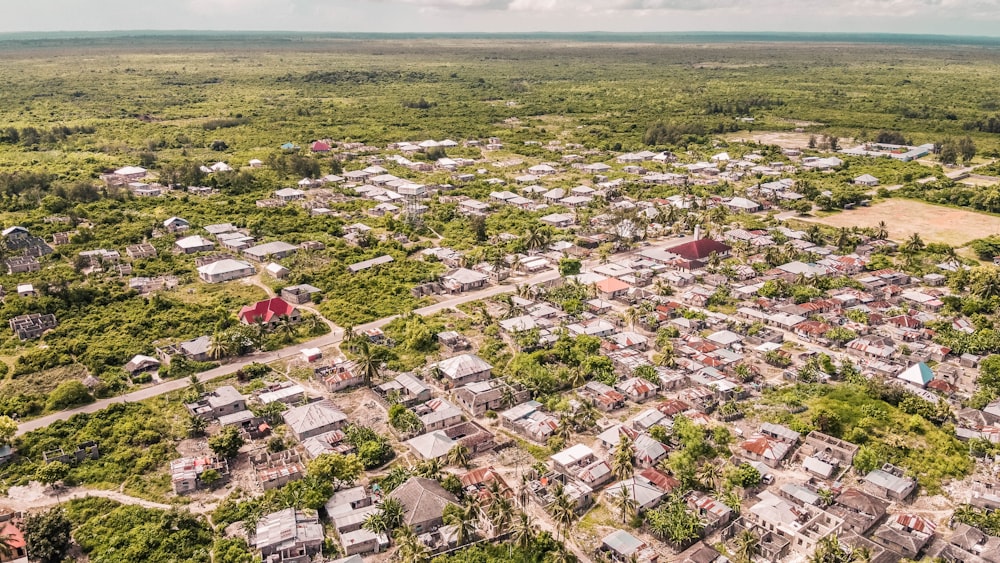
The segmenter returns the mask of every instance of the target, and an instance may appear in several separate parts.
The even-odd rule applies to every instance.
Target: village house
[[[243,278],[253,276],[256,272],[255,268],[247,262],[228,258],[227,258],[197,267],[199,278],[208,283],[219,283]]]
[[[439,373],[449,388],[459,387],[471,383],[488,380],[491,376],[492,366],[474,354],[462,354],[438,362],[431,366],[432,372]]]
[[[481,416],[487,411],[494,411],[498,410],[508,403],[518,403],[528,398],[528,391],[516,392],[506,383],[497,379],[490,380],[470,383],[455,389],[454,394],[456,400],[461,407],[474,416]]]
[[[536,401],[532,400],[520,404],[500,413],[501,422],[504,427],[511,429],[523,436],[538,443],[545,443],[555,432],[559,425],[559,419],[541,410],[542,404]]]
[[[148,243],[141,243],[134,245],[130,245],[126,247],[126,254],[133,259],[140,259],[155,258],[158,254],[156,248],[152,245]]]
[[[198,401],[184,405],[192,416],[198,416],[207,420],[212,420],[224,415],[246,410],[247,408],[246,397],[239,393],[234,387],[227,385],[210,392],[202,394]]]
[[[324,399],[319,401],[289,409],[283,413],[282,417],[295,438],[301,441],[310,437],[341,429],[346,423],[347,417],[331,400]]]
[[[175,246],[178,251],[184,254],[191,254],[210,251],[214,249],[214,243],[211,241],[199,235],[193,235],[188,237],[182,238],[175,242]]]
[[[659,389],[657,384],[638,377],[632,377],[616,383],[615,388],[631,400],[635,402],[640,403],[657,396]]]
[[[839,534],[842,528],[842,522],[839,518],[810,505],[798,506],[766,490],[757,495],[759,502],[751,507],[745,516],[749,521],[786,539],[789,543],[791,549],[800,554],[811,554],[821,539],[832,534]]]
[[[461,409],[445,399],[441,398],[434,398],[427,402],[416,406],[413,410],[418,416],[426,433],[436,430],[440,430],[453,425],[461,421],[463,415]]]
[[[329,392],[338,392],[362,384],[364,380],[357,363],[353,361],[342,361],[331,365],[314,368],[314,377],[324,385]]]
[[[933,541],[937,525],[924,517],[906,513],[891,515],[887,521],[873,533],[873,539],[907,558],[914,559],[919,559],[919,554]]]
[[[870,472],[864,477],[865,487],[872,493],[882,498],[897,501],[904,501],[916,490],[917,484],[914,479],[904,476],[903,470],[890,464],[886,464],[880,469],[876,469]]]
[[[197,458],[181,458],[171,461],[170,465],[171,483],[175,494],[181,495],[196,491],[204,486],[210,485],[215,486],[228,477],[229,471],[228,464],[225,459],[221,459],[214,457],[199,457]],[[213,471],[214,475],[210,482],[205,482],[202,478],[206,471]]]
[[[603,383],[596,381],[590,381],[579,389],[579,394],[584,398],[592,402],[594,406],[600,410],[607,412],[621,408],[625,406],[625,396],[611,387]]]
[[[262,516],[257,523],[253,540],[253,545],[260,553],[263,560],[269,563],[303,563],[322,551],[322,546],[325,536],[322,525],[315,511],[307,511],[290,508]]]
[[[288,286],[282,289],[279,297],[292,304],[304,304],[312,301],[312,295],[322,293],[321,289],[308,284],[299,284],[301,285]]]
[[[279,297],[275,297],[270,299],[258,302],[253,305],[242,307],[238,314],[239,320],[246,325],[258,324],[268,329],[272,329],[280,322],[286,320],[291,323],[297,323],[302,320],[300,310]]]
[[[600,550],[608,555],[613,562],[620,563],[658,563],[658,555],[655,550],[643,541],[630,533],[622,530],[616,530],[604,538],[601,543]]]
[[[281,241],[275,241],[251,247],[243,250],[243,255],[258,262],[281,259],[289,256],[293,254],[298,250],[298,246]]]
[[[392,491],[389,496],[397,500],[403,505],[404,513],[403,524],[412,528],[417,535],[435,530],[443,525],[443,510],[449,504],[458,504],[458,499],[452,494],[446,491],[436,480],[419,477],[410,477],[407,481]]]
[[[383,399],[409,407],[428,401],[431,397],[431,388],[409,373],[398,374],[394,379],[380,385],[375,388],[376,393]]]
[[[6,259],[4,262],[7,268],[8,274],[12,275],[19,273],[36,272],[40,270],[41,266],[37,258],[32,256],[16,256]]]
[[[788,443],[763,434],[759,434],[741,442],[738,447],[740,455],[754,461],[759,461],[773,468],[780,466],[781,462],[789,453],[794,447]]]
[[[826,510],[844,520],[844,529],[852,531],[860,535],[866,535],[883,517],[886,513],[889,503],[879,499],[860,490],[852,487],[844,490],[835,497],[834,503]]]
[[[452,293],[456,293],[470,291],[484,287],[488,279],[487,275],[476,271],[465,268],[457,268],[441,276],[441,280],[442,286]]]

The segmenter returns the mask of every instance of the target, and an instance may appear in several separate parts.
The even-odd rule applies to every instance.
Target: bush
[[[50,394],[47,403],[48,410],[61,410],[78,406],[92,402],[93,398],[90,394],[86,386],[80,381],[65,381],[57,386]]]

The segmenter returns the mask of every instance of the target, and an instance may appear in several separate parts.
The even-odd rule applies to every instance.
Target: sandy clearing
[[[912,200],[900,199],[891,199],[871,206],[838,213],[825,217],[798,218],[805,221],[815,222],[835,227],[876,227],[881,220],[886,223],[890,239],[901,241],[918,232],[925,242],[940,242],[960,247],[975,239],[1000,233],[1000,217],[977,212],[935,205]]]

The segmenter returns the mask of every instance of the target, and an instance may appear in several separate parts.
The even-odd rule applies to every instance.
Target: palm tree
[[[548,552],[544,559],[545,563],[574,563],[577,559],[567,551],[564,546],[560,546],[559,548]]]
[[[662,367],[672,367],[676,364],[676,360],[673,345],[668,342],[663,345],[658,353],[654,354],[653,359],[655,365]]]
[[[559,438],[564,442],[568,442],[571,437],[574,424],[573,416],[564,413],[560,415],[559,422],[555,430],[554,435]]]
[[[385,533],[389,531],[388,522],[381,511],[373,512],[366,517],[362,524],[362,528],[371,532],[376,535]]]
[[[632,440],[626,435],[621,435],[619,441],[612,459],[612,471],[616,478],[621,481],[630,478],[634,473],[634,465],[633,467],[634,456]]]
[[[497,297],[497,301],[504,306],[504,311],[502,315],[502,319],[510,319],[517,315],[517,307],[510,294],[503,294]]]
[[[398,548],[397,555],[402,563],[424,563],[429,559],[430,551],[419,539],[412,528],[408,526],[404,526],[395,530],[395,538]]]
[[[513,503],[499,490],[496,494],[491,492],[491,499],[492,501],[487,509],[487,514],[494,536],[498,535],[507,528],[510,523],[513,516]]]
[[[416,474],[422,477],[434,479],[437,479],[441,472],[441,466],[440,461],[436,458],[432,458],[418,465],[416,472]]]
[[[209,349],[209,356],[215,360],[220,360],[231,354],[230,351],[231,340],[228,339],[225,331],[217,331],[212,336]]]
[[[403,522],[404,514],[404,508],[401,502],[397,499],[393,497],[387,497],[379,504],[379,513],[386,523],[388,530],[394,530]]]
[[[459,545],[463,545],[469,542],[473,538],[476,528],[476,522],[479,518],[479,508],[474,495],[467,498],[461,510],[449,513],[445,523],[455,527],[456,536],[456,540]]]
[[[636,323],[640,317],[640,311],[635,307],[628,307],[622,314],[622,320],[630,329],[634,329]]]
[[[824,488],[820,488],[817,493],[817,495],[821,501],[824,506],[829,506],[833,503],[834,499],[834,493],[830,489]]]
[[[533,543],[535,536],[535,526],[530,516],[525,512],[520,512],[517,520],[513,523],[511,539],[516,547],[520,549],[527,549]]]
[[[546,246],[551,239],[551,234],[546,227],[535,225],[537,226],[530,226],[526,231],[524,240],[526,247],[530,250],[537,250]]]
[[[531,488],[529,487],[530,480],[527,475],[522,475],[522,480],[517,493],[517,497],[519,505],[522,510],[526,509],[529,501]]]
[[[743,530],[736,538],[734,554],[737,563],[752,563],[755,557],[760,554],[760,541],[756,534],[749,530]]]
[[[278,318],[275,328],[275,332],[281,334],[284,341],[287,342],[291,341],[294,337],[295,329],[294,325],[287,315],[283,315]]]
[[[713,490],[715,489],[722,475],[721,471],[718,465],[709,461],[700,466],[698,480],[706,489]]]
[[[919,234],[914,231],[901,248],[902,251],[907,254],[916,254],[925,248],[925,244]]]
[[[373,380],[375,380],[380,376],[381,363],[372,349],[367,339],[359,339],[357,343],[356,350],[358,356],[357,365],[366,386],[371,387]]]
[[[875,230],[874,237],[879,240],[884,240],[888,238],[888,234],[887,225],[885,221],[880,221],[877,225]]]
[[[448,452],[446,457],[449,464],[467,468],[469,464],[469,457],[470,453],[468,447],[460,443],[457,444]]]
[[[558,484],[554,492],[555,499],[549,508],[551,514],[556,523],[557,535],[565,540],[566,533],[576,519],[577,515],[574,503],[566,493],[562,485]]]
[[[627,485],[622,484],[619,491],[617,493],[613,498],[613,504],[621,513],[622,523],[626,523],[626,515],[630,512],[634,512],[637,506],[636,502],[629,493]]]

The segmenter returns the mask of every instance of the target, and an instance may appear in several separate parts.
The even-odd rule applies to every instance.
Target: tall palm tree
[[[412,528],[408,526],[403,526],[395,531],[395,540],[398,547],[397,554],[401,563],[423,563],[429,560],[430,556],[430,550],[419,539]]]
[[[295,326],[287,315],[283,315],[278,318],[275,328],[275,332],[281,334],[284,341],[287,342],[291,341],[294,337],[295,331]]]
[[[561,546],[557,549],[547,552],[544,559],[545,563],[574,563],[577,559],[563,546]]]
[[[676,364],[676,359],[674,349],[672,343],[667,342],[661,347],[659,352],[654,354],[653,359],[655,365],[662,367],[674,367]]]
[[[215,360],[220,360],[230,355],[231,340],[228,339],[225,331],[217,331],[212,336],[209,349],[209,356]]]
[[[756,534],[749,530],[744,530],[736,537],[734,555],[737,563],[752,563],[755,557],[760,554],[760,541]]]
[[[626,523],[626,517],[629,512],[634,512],[637,506],[636,502],[630,494],[627,485],[622,484],[613,499],[613,504],[621,512],[622,523]]]
[[[385,521],[386,525],[390,531],[400,526],[403,522],[405,509],[400,501],[393,497],[387,497],[379,504],[379,512]]]
[[[698,478],[703,487],[710,490],[714,490],[722,476],[721,470],[718,465],[709,461],[700,466]]]
[[[469,464],[470,454],[468,447],[460,443],[454,446],[447,454],[447,460],[449,464],[467,468]]]
[[[357,366],[363,378],[364,384],[369,387],[373,384],[371,383],[378,378],[380,374],[381,364],[380,360],[371,348],[369,341],[366,339],[358,339],[356,346],[356,352],[358,356],[357,362]]]
[[[487,510],[487,515],[495,536],[506,530],[512,519],[514,512],[513,504],[501,491],[495,494],[491,494],[491,502]]]
[[[528,548],[533,542],[535,538],[535,526],[530,516],[525,512],[521,512],[514,524],[513,522],[511,539],[516,547],[523,550]]]
[[[463,545],[467,543],[474,537],[476,529],[476,522],[479,518],[479,508],[474,495],[466,498],[465,504],[461,508],[461,510],[449,513],[445,523],[455,527],[456,540],[459,545]]]
[[[914,232],[904,243],[901,248],[902,251],[907,254],[916,254],[925,248],[925,244],[920,236],[918,232]]]
[[[622,314],[622,320],[630,329],[634,329],[635,325],[640,317],[640,311],[635,307],[628,307]]]
[[[879,240],[884,240],[888,238],[888,234],[887,225],[885,221],[879,221],[877,225],[875,230],[874,237]]]
[[[575,503],[571,500],[561,484],[558,484],[554,492],[554,500],[549,509],[556,523],[556,530],[558,536],[565,540],[566,536],[566,532],[570,528],[577,517]]]
[[[612,471],[616,478],[621,481],[630,478],[634,473],[634,456],[632,440],[626,435],[621,435],[619,441],[612,459]]]
[[[559,422],[555,430],[554,435],[561,439],[564,442],[568,442],[571,437],[574,424],[573,416],[564,413],[560,415]]]

